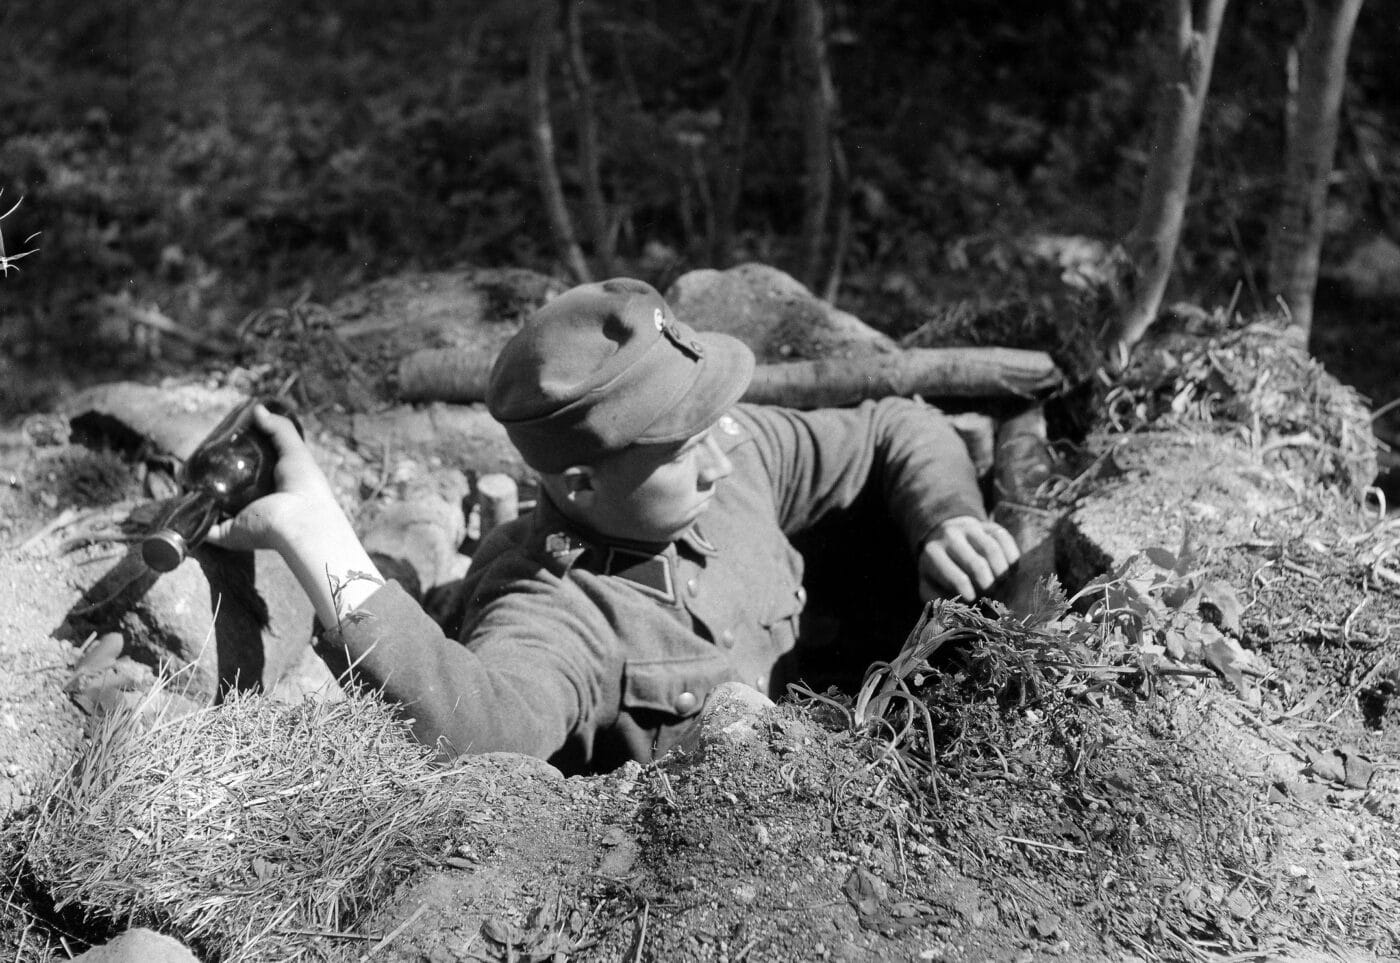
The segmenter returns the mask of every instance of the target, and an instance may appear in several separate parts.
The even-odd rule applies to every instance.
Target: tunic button
[[[687,581],[686,588],[689,594],[693,597],[698,595],[698,583],[696,579],[692,578]]]
[[[805,605],[807,598],[807,594],[804,587],[799,587],[796,591],[796,597],[800,605]]]
[[[677,696],[675,700],[675,708],[677,713],[684,715],[693,712],[698,704],[698,700],[695,694],[689,691],[684,691]]]
[[[759,692],[767,693],[768,679],[766,675],[760,675],[755,678],[754,686]]]
[[[727,649],[732,649],[735,644],[734,634],[731,630],[727,629],[720,634],[720,644]]]

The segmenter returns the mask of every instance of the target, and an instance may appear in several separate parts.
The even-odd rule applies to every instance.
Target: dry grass
[[[868,685],[844,711],[848,723],[861,711],[881,714],[864,727],[874,764],[918,816],[901,830],[941,850],[997,904],[1001,919],[1033,933],[1049,915],[1072,944],[1153,959],[1186,960],[1262,957],[1280,939],[1307,945],[1342,934],[1321,922],[1323,912],[1350,911],[1358,944],[1380,940],[1388,900],[1339,895],[1330,906],[1301,905],[1291,890],[1269,818],[1255,818],[1260,784],[1241,777],[1229,758],[1209,750],[1196,706],[1231,698],[1207,681],[1166,682],[1125,652],[1113,657],[1067,627],[1079,617],[1048,604],[1045,621],[993,618],[959,604],[931,606],[925,626],[891,665],[875,667]],[[904,698],[880,699],[885,691],[906,694]]]
[[[1157,427],[1207,425],[1221,431],[1241,434],[1266,462],[1354,495],[1373,483],[1377,470],[1376,442],[1365,402],[1356,390],[1337,381],[1310,355],[1283,318],[1266,316],[1243,326],[1230,326],[1217,316],[1202,331],[1189,333],[1168,329],[1153,333],[1135,352],[1133,364],[1106,396],[1107,420],[1116,430],[1129,431],[1151,424]]]
[[[405,726],[380,699],[360,694],[340,703],[285,705],[254,696],[236,696],[222,706],[179,714],[163,709],[158,694],[102,717],[83,755],[59,781],[28,827],[27,864],[34,881],[61,909],[69,903],[121,925],[151,925],[223,961],[291,959],[305,955],[313,930],[343,931],[417,860],[420,853],[444,837],[453,800],[427,749],[409,740]]]

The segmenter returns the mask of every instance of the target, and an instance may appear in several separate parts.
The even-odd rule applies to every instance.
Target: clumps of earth
[[[104,959],[497,961],[1078,960],[1385,960],[1400,956],[1400,897],[1397,613],[1400,609],[1400,521],[1369,486],[1376,467],[1359,399],[1322,372],[1271,320],[1198,319],[1150,344],[1093,405],[1098,423],[1021,508],[1045,519],[1044,574],[1014,605],[931,605],[898,655],[850,691],[799,689],[777,706],[742,685],[724,686],[708,703],[692,744],[658,764],[568,780],[540,761],[501,753],[435,765],[409,738],[401,716],[369,694],[341,691],[304,658],[306,612],[267,588],[264,560],[183,565],[178,586],[117,584],[150,502],[170,496],[171,463],[236,396],[296,377],[306,387],[306,427],[352,517],[368,517],[426,487],[470,494],[483,472],[514,471],[478,413],[454,405],[408,410],[387,398],[384,338],[409,336],[374,319],[375,305],[436,304],[419,340],[393,349],[494,338],[551,286],[489,275],[413,278],[359,297],[337,335],[336,310],[309,318],[308,336],[343,339],[368,402],[310,378],[315,350],[267,358],[163,386],[159,410],[134,386],[107,389],[4,435],[0,447],[0,596],[0,753],[4,867],[0,955],[15,959]],[[758,279],[808,318],[802,292],[750,267],[740,281]],[[446,321],[452,297],[501,317]],[[792,343],[769,326],[753,336],[777,353]],[[264,317],[293,339],[297,318]]]

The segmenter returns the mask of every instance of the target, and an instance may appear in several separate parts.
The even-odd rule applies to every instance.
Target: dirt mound
[[[1268,329],[1255,328],[1164,347],[1110,396],[1114,418],[1086,442],[1083,473],[1044,485],[1038,511],[1065,514],[1059,555],[1069,594],[1049,585],[1017,613],[949,605],[930,609],[898,660],[875,670],[858,693],[810,692],[776,710],[740,702],[709,709],[698,745],[656,767],[630,767],[604,778],[564,780],[540,763],[513,756],[472,761],[455,790],[457,822],[422,821],[399,888],[357,914],[268,932],[267,957],[422,959],[718,960],[1349,959],[1395,958],[1400,856],[1393,841],[1400,753],[1391,703],[1399,688],[1392,635],[1400,605],[1400,532],[1365,501],[1366,453],[1351,433],[1365,412]],[[1,493],[25,513],[12,528],[0,575],[19,601],[6,612],[6,726],[16,731],[10,834],[31,840],[42,801],[76,750],[82,721],[61,686],[90,651],[51,636],[90,579],[86,564],[111,542],[55,553],[67,529],[43,530],[59,510],[86,490],[53,459],[77,457],[67,440],[9,448],[6,470],[20,482]],[[20,919],[0,934],[0,951],[38,960],[63,937],[74,947],[140,915],[122,888],[70,894],[101,926],[50,913],[43,901],[63,898],[56,880],[84,875],[77,855],[50,861],[8,896]],[[181,880],[162,918],[228,890],[234,878],[271,879],[267,851],[222,839],[233,871]],[[358,503],[397,471],[345,448],[333,474]],[[104,819],[103,846],[142,846],[139,813]],[[275,740],[290,709],[249,699],[237,704]],[[99,503],[130,490],[127,477],[88,495]],[[179,815],[160,836],[168,848],[185,838]],[[285,824],[297,825],[298,795],[288,795]],[[234,935],[249,923],[231,911],[223,925]],[[278,838],[290,866],[299,841]]]

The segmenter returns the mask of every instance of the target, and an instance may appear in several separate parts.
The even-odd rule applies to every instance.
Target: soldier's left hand
[[[971,604],[979,594],[988,591],[1019,557],[1020,553],[1010,533],[996,523],[971,516],[959,516],[943,521],[925,543],[919,557],[920,592],[924,601],[939,595],[954,595]]]

